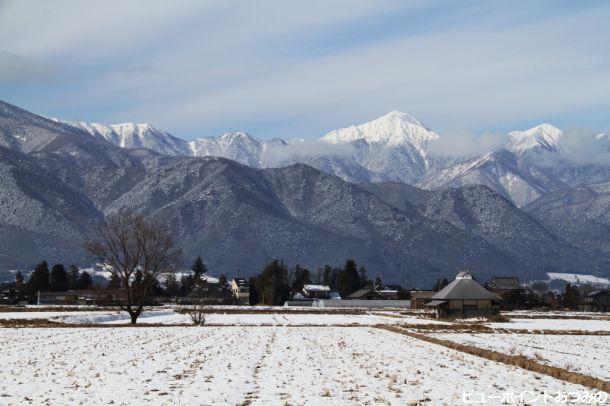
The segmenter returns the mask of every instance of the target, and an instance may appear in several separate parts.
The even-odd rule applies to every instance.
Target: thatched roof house
[[[457,275],[455,280],[450,283],[444,288],[431,297],[432,301],[425,306],[435,308],[438,316],[445,317],[463,317],[486,316],[499,312],[498,304],[501,300],[500,296],[485,289],[484,287],[474,280],[472,274],[468,271],[462,271]]]

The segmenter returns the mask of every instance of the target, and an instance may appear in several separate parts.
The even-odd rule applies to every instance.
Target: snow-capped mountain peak
[[[163,154],[176,155],[191,155],[187,142],[181,139],[177,138],[166,132],[157,129],[149,123],[143,123],[139,124],[131,122],[111,125],[84,122],[66,122],[65,123],[82,130],[97,138],[103,139],[123,148],[146,148]]]
[[[358,125],[332,131],[325,135],[321,140],[332,143],[338,143],[353,142],[362,138],[370,144],[379,144],[398,145],[407,143],[412,145],[424,153],[429,141],[437,139],[438,135],[432,131],[424,124],[409,114],[396,111],[393,111],[370,122]]]
[[[545,123],[524,131],[513,131],[509,133],[509,142],[508,149],[513,152],[520,155],[530,150],[541,148],[548,151],[560,151],[559,143],[563,133],[561,130],[549,124]]]
[[[239,131],[233,131],[235,132],[230,132],[223,134],[216,138],[218,141],[230,143],[239,142],[244,142],[242,141],[250,142],[259,143],[263,141],[245,132]]]
[[[148,132],[154,132],[159,133],[160,131],[155,128],[149,123],[135,123],[130,122],[126,123],[122,123],[109,126],[117,132],[127,134],[133,134],[135,133],[140,134],[144,134]]]
[[[410,114],[394,110],[384,115],[372,121],[378,123],[390,122],[394,124],[408,123],[412,124],[429,129],[425,124],[418,120]]]

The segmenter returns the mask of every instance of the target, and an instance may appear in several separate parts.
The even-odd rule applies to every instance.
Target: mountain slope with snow
[[[273,154],[272,149],[287,146],[286,142],[280,139],[273,139],[266,141],[261,140],[245,132],[230,132],[217,137],[202,138],[191,141],[188,143],[193,156],[201,157],[206,156],[215,156],[230,159],[255,168],[260,168],[268,166],[266,163],[266,154]]]
[[[409,183],[414,183],[420,180],[428,172],[430,165],[428,158],[428,144],[433,141],[438,140],[439,136],[428,128],[427,126],[408,114],[394,111],[370,122],[332,131],[322,137],[321,141],[334,144],[342,144],[351,143],[356,149],[353,159],[361,166],[370,172],[369,177],[374,180],[393,181],[401,181]]]
[[[564,189],[568,186],[548,173],[542,168],[531,167],[523,164],[519,157],[506,150],[501,150],[458,163],[445,169],[430,175],[418,185],[427,189],[444,189],[467,185],[485,185],[509,199],[519,207],[523,206],[551,191]]]
[[[435,190],[474,184],[486,185],[521,207],[551,192],[567,190],[575,186],[610,181],[610,163],[576,163],[569,159],[570,149],[565,144],[565,135],[561,130],[549,124],[542,124],[526,130],[509,132],[503,149],[488,152],[470,158],[437,156],[429,149],[432,143],[449,142],[411,115],[395,111],[369,122],[332,131],[319,139],[306,142],[302,140],[285,141],[281,139],[261,140],[245,132],[231,132],[215,137],[199,138],[188,142],[156,129],[148,124],[107,125],[82,123],[71,123],[95,137],[125,148],[146,148],[165,155],[178,156],[215,156],[227,158],[255,168],[281,167],[297,163],[304,163],[352,182],[376,182],[397,181]],[[610,141],[607,134],[598,134],[594,149],[600,154],[610,155]],[[31,136],[28,143],[35,143]]]
[[[584,252],[542,230],[539,223],[488,188],[478,187],[446,192],[426,191],[405,185],[388,193],[352,183],[303,164],[296,164],[281,168],[255,169],[224,158],[168,156],[144,149],[121,148],[81,130],[45,119],[9,105],[0,105],[0,141],[5,144],[1,158],[0,219],[0,267],[29,268],[42,259],[86,265],[81,243],[100,220],[121,210],[130,209],[168,222],[187,259],[202,253],[215,273],[231,273],[237,265],[247,275],[259,272],[265,262],[272,258],[282,258],[289,264],[300,263],[313,269],[326,263],[338,265],[351,257],[382,278],[408,285],[453,274],[456,268],[469,268],[485,278],[496,272],[526,277],[540,277],[543,270],[578,273],[582,269],[602,275],[609,262],[605,257]],[[421,201],[424,209],[411,202]]]
[[[67,123],[83,130],[95,137],[111,142],[113,144],[123,148],[146,148],[162,154],[177,156],[187,156],[192,153],[187,142],[168,133],[159,130],[148,123],[141,124],[127,123],[112,125],[82,122],[69,122]]]
[[[542,124],[524,131],[513,131],[509,133],[509,142],[507,146],[508,150],[518,155],[522,155],[527,152],[539,150],[540,149],[551,152],[557,152],[561,150],[559,144],[563,134],[561,130],[549,124]]]

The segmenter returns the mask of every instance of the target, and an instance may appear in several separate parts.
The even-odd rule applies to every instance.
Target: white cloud
[[[54,69],[50,66],[36,61],[30,58],[4,51],[0,51],[0,83],[5,82],[11,83],[16,82],[39,81],[47,81],[52,79],[55,75]]]
[[[320,140],[308,139],[295,139],[290,141],[288,145],[278,146],[271,147],[264,151],[262,158],[267,164],[267,166],[272,166],[281,165],[289,161],[304,161],[324,157],[347,158],[354,156],[356,150],[352,144],[332,144]]]
[[[610,166],[610,137],[606,134],[601,134],[594,131],[583,129],[572,129],[564,132],[560,145],[566,152],[565,156],[568,161],[576,165],[591,164]]]
[[[178,100],[160,95],[153,101],[134,108],[134,115],[150,111],[167,125],[172,120],[187,121],[230,120],[236,113],[246,120],[256,117],[272,120],[275,116],[296,115],[296,119],[311,121],[330,129],[342,124],[366,120],[394,109],[405,110],[423,119],[435,128],[449,127],[478,128],[515,121],[536,120],[549,115],[558,115],[602,103],[610,103],[610,78],[604,65],[608,62],[608,53],[598,52],[610,35],[606,32],[592,40],[587,33],[574,32],[573,26],[589,26],[588,30],[600,29],[598,19],[591,12],[578,15],[489,32],[476,27],[462,27],[428,35],[397,39],[305,59],[275,59],[271,65],[258,55],[226,65],[229,73],[222,79],[223,71],[212,67],[202,70],[199,79],[193,71],[181,76],[178,85],[190,85],[191,91],[186,90]],[[212,86],[218,79],[223,86]]]
[[[444,132],[440,138],[434,141],[429,143],[430,154],[436,155],[444,157],[467,158],[478,156],[485,153],[502,149],[506,147],[508,140],[507,134],[495,133],[488,132],[480,134],[465,132]]]

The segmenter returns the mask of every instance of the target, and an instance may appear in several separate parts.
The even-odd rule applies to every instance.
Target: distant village
[[[130,295],[139,294],[144,304],[150,306],[169,304],[189,305],[195,303],[210,305],[258,305],[345,308],[396,308],[429,310],[439,317],[470,317],[495,315],[501,310],[573,310],[591,312],[610,312],[610,291],[591,284],[565,284],[562,289],[553,289],[546,282],[522,283],[514,276],[495,276],[487,281],[480,281],[469,271],[460,271],[452,281],[444,279],[431,282],[427,289],[383,283],[380,278],[370,280],[365,269],[349,259],[342,268],[326,266],[313,273],[297,264],[290,269],[280,260],[274,260],[267,264],[259,275],[247,278],[235,276],[230,279],[223,275],[216,277],[210,276],[202,258],[198,257],[187,272],[165,274],[162,280],[145,281],[136,271]],[[119,278],[112,273],[105,283],[72,265],[66,270],[61,263],[50,267],[43,261],[35,267],[26,280],[21,272],[17,272],[14,281],[0,284],[0,304],[8,305],[85,306],[120,306],[125,300],[126,292]]]

